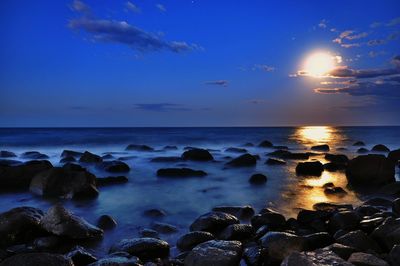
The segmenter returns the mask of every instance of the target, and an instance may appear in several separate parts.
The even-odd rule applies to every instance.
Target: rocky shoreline
[[[345,171],[349,189],[361,194],[379,195],[357,206],[324,202],[315,204],[311,210],[300,209],[296,218],[289,218],[270,208],[263,208],[257,212],[250,206],[217,206],[192,222],[188,233],[180,236],[176,243],[169,243],[161,239],[160,234],[170,234],[178,231],[174,225],[155,221],[151,229],[142,230],[142,237],[122,239],[110,246],[109,254],[103,257],[97,257],[84,247],[86,243],[99,241],[106,236],[108,230],[118,230],[118,221],[108,215],[99,216],[96,226],[68,210],[60,203],[55,204],[47,210],[26,206],[17,207],[0,214],[0,265],[178,265],[321,265],[400,265],[400,182],[395,180],[395,171],[400,159],[400,150],[391,151],[382,144],[373,147],[370,154],[363,154],[350,159],[345,154],[332,154],[328,145],[313,146],[309,152],[299,153],[291,152],[287,147],[275,146],[270,141],[264,141],[257,145],[261,148],[273,148],[265,162],[272,167],[284,167],[288,160],[298,161],[295,172],[298,177],[318,177],[325,171]],[[116,158],[112,153],[102,156],[87,151],[83,152],[64,150],[60,157],[60,166],[52,166],[46,154],[34,151],[22,153],[19,157],[31,161],[21,162],[14,152],[0,150],[0,187],[2,191],[24,190],[40,197],[58,199],[84,199],[97,197],[101,186],[120,185],[129,181],[123,174],[130,171],[131,166],[124,162],[124,157]],[[216,162],[210,150],[187,147],[181,156],[161,157],[154,156],[151,162],[177,163],[191,161],[203,163]],[[225,168],[250,167],[260,163],[260,155],[251,154],[244,148],[229,147],[229,152],[238,155],[221,162]],[[175,166],[156,170],[158,178],[207,178],[207,171]],[[332,183],[328,183],[323,186],[325,193],[339,197],[348,192]],[[261,186],[267,183],[268,177],[259,172],[249,177],[248,183],[255,186]],[[154,148],[144,145],[131,144],[125,150],[144,152],[158,152]],[[88,166],[110,173],[109,177],[97,177],[91,173]],[[160,217],[166,215],[162,210],[153,209],[146,212],[147,217]],[[316,154],[325,158],[325,164],[312,159]],[[171,255],[171,248],[177,248],[180,253],[176,256]],[[175,150],[175,146],[165,146],[167,150]],[[356,142],[354,146],[363,146],[363,142]]]

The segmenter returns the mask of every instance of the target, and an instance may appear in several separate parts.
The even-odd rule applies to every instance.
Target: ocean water
[[[106,214],[113,216],[118,222],[118,227],[105,233],[104,239],[95,243],[83,243],[96,254],[101,255],[107,253],[110,245],[119,239],[137,237],[141,228],[150,228],[154,221],[165,222],[179,227],[179,233],[160,236],[174,247],[178,237],[188,231],[188,227],[195,218],[219,205],[252,205],[257,211],[264,207],[270,207],[290,216],[295,216],[300,208],[311,209],[313,204],[320,202],[358,203],[363,199],[351,191],[343,198],[325,195],[321,186],[329,181],[345,189],[347,182],[343,172],[324,172],[321,177],[315,178],[296,177],[295,171],[296,161],[288,161],[286,166],[266,166],[267,154],[275,149],[256,147],[262,140],[269,140],[275,145],[288,146],[292,152],[309,151],[311,146],[319,144],[328,144],[331,148],[331,153],[344,153],[351,158],[357,155],[356,151],[359,147],[351,146],[356,141],[364,141],[369,150],[376,144],[384,144],[391,149],[400,149],[400,127],[322,127],[299,127],[195,128],[46,128],[26,129],[4,128],[0,129],[0,150],[10,150],[18,155],[26,151],[39,151],[48,155],[53,165],[58,166],[61,152],[65,149],[80,151],[86,150],[101,155],[112,153],[114,157],[133,156],[125,162],[131,166],[131,171],[126,175],[129,179],[128,183],[100,188],[100,196],[92,200],[62,200],[64,205],[78,215],[95,224],[99,216]],[[19,206],[33,206],[45,210],[59,199],[50,200],[35,196],[28,192],[0,192],[0,212]],[[191,146],[210,149],[216,161],[210,162],[159,163],[150,162],[151,158],[159,156],[181,156],[185,146]],[[258,154],[261,158],[255,167],[235,168],[226,168],[225,163],[230,159],[239,155],[224,151],[229,147],[240,147],[249,142],[256,145],[252,147],[245,147],[252,154]],[[155,173],[160,167],[184,167],[207,171],[208,176],[200,178],[184,178],[178,179],[158,178]],[[268,178],[267,184],[262,186],[253,186],[248,183],[249,177],[255,173],[264,173]],[[145,144],[157,149],[153,152],[125,151],[127,144]],[[143,215],[144,210],[158,208],[163,210],[168,214],[160,219],[149,218]],[[111,175],[89,166],[88,170],[100,178]],[[167,145],[177,146],[179,150],[162,150]],[[323,154],[311,158],[326,162]],[[338,148],[347,148],[347,151],[337,151]],[[173,248],[171,253],[176,254],[177,250]],[[399,179],[398,168],[395,177]]]

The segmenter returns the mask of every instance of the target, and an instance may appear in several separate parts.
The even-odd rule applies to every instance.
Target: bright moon
[[[310,56],[306,58],[304,66],[304,71],[310,76],[320,78],[320,77],[324,77],[328,73],[335,68],[337,59],[337,57],[332,55],[327,52],[317,52],[310,55]]]

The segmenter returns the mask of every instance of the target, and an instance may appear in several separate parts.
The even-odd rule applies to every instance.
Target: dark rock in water
[[[325,155],[325,159],[331,162],[338,163],[346,164],[349,160],[347,156],[343,154],[329,154],[329,153]]]
[[[285,165],[286,163],[285,161],[278,159],[272,158],[268,158],[268,159],[265,164],[272,165]]]
[[[0,189],[17,189],[28,188],[30,183],[32,179],[36,174],[49,169],[52,168],[52,164],[48,161],[34,161],[30,161],[25,163],[21,165],[9,166],[0,166]]]
[[[362,206],[358,206],[355,210],[359,215],[361,217],[366,216],[370,216],[375,214],[376,213],[380,213],[381,211],[382,210],[378,208],[373,206],[365,205],[360,205]]]
[[[313,209],[317,210],[318,211],[331,212],[344,211],[349,210],[353,210],[353,206],[349,204],[337,204],[325,202],[321,202],[313,205]]]
[[[400,181],[395,181],[397,182],[390,183],[381,187],[378,191],[377,193],[381,195],[385,195],[393,197],[400,197]]]
[[[334,241],[331,235],[326,232],[318,232],[320,233],[316,233],[308,235],[305,236],[305,242],[306,250],[314,250],[316,249],[325,247],[333,243]]]
[[[392,211],[396,214],[400,216],[400,198],[398,198],[394,200],[392,204]]]
[[[131,144],[127,146],[125,150],[142,151],[154,151],[154,148],[150,147],[151,146],[143,145]]]
[[[400,265],[400,245],[395,245],[392,249],[389,254],[389,260],[392,264],[393,265]]]
[[[115,228],[117,225],[117,223],[114,218],[109,215],[101,215],[97,222],[97,226],[103,230],[109,230]]]
[[[164,147],[163,150],[178,150],[178,147],[176,146],[172,146],[168,145]]]
[[[345,151],[349,150],[345,147],[340,147],[336,149],[339,151]]]
[[[51,233],[55,235],[60,236],[67,237],[73,239],[96,239],[103,236],[103,231],[95,226],[90,224],[84,219],[74,215],[67,210],[62,206],[57,204],[50,208],[40,221],[42,228]]]
[[[55,167],[35,175],[30,184],[30,191],[38,195],[52,197],[72,198],[73,197],[95,197],[98,195],[98,191],[96,187],[96,177],[92,174],[84,169],[69,169],[65,167]]]
[[[110,160],[114,159],[114,156],[110,154],[106,154],[102,156],[102,159],[105,160]]]
[[[171,163],[177,162],[181,162],[184,160],[180,157],[174,156],[170,156],[168,157],[156,157],[151,159],[151,162],[173,162]]]
[[[265,184],[267,181],[267,177],[265,175],[261,174],[254,174],[250,177],[249,182],[250,183],[254,185],[258,185]]]
[[[108,161],[102,163],[101,166],[105,171],[115,173],[129,172],[130,171],[130,167],[125,163],[121,161]]]
[[[63,255],[46,253],[28,253],[24,254],[18,254],[13,256],[6,259],[0,263],[1,266],[40,266],[44,265],[49,266],[74,266],[72,260],[65,257]]]
[[[152,227],[152,229],[162,234],[170,234],[178,232],[180,230],[177,227],[166,223],[156,222],[154,222],[151,227]]]
[[[393,161],[396,162],[400,161],[400,149],[395,150],[391,151],[390,151],[388,155],[388,158]]]
[[[366,219],[362,220],[359,225],[360,229],[367,233],[371,233],[373,230],[384,222],[385,218],[381,217],[375,217],[377,218]]]
[[[313,161],[311,162],[300,162],[296,167],[296,173],[297,175],[301,175],[320,176],[324,170],[323,164],[318,161]]]
[[[43,216],[43,212],[41,210],[31,207],[18,207],[10,210],[6,212],[0,214],[0,247],[4,247],[9,246],[16,244],[24,243],[32,239],[41,233],[40,222]]]
[[[252,166],[256,165],[257,161],[257,158],[254,156],[250,154],[244,154],[240,156],[236,158],[235,158],[227,163],[227,165],[235,167],[245,167]]]
[[[3,150],[1,151],[0,152],[0,157],[4,158],[8,158],[17,157],[15,153],[9,151],[5,151]]]
[[[392,205],[392,201],[387,199],[383,198],[374,197],[374,198],[369,199],[363,203],[363,205],[380,206],[386,207],[390,207]]]
[[[304,238],[296,235],[284,232],[269,232],[260,239],[261,246],[267,249],[268,259],[272,262],[280,262],[293,252],[296,251],[302,251],[306,249],[306,242]]]
[[[21,158],[29,159],[38,160],[48,159],[50,157],[46,155],[36,151],[27,151],[29,152],[25,152],[21,154]]]
[[[368,149],[364,148],[359,148],[357,151],[357,153],[363,153],[361,154],[365,153],[368,153],[370,151]]]
[[[170,248],[167,242],[159,239],[153,238],[134,238],[132,239],[124,239],[116,243],[111,247],[110,252],[117,252],[121,251],[126,252],[141,259],[146,260],[146,259],[163,258],[168,257]]]
[[[289,147],[287,146],[273,146],[274,149],[281,150],[289,150]]]
[[[390,152],[390,149],[384,145],[380,144],[376,145],[372,148],[372,151],[385,152]]]
[[[193,231],[204,231],[212,233],[220,232],[218,231],[222,230],[229,225],[234,224],[238,224],[239,220],[234,216],[233,215],[222,212],[210,212],[205,214],[204,214],[197,218],[190,226],[190,230]]]
[[[399,219],[395,219],[390,217],[385,220],[381,225],[374,230],[370,236],[375,240],[383,247],[388,250],[392,249],[394,245],[399,245],[400,243],[400,221]]]
[[[265,147],[269,148],[274,146],[273,145],[270,141],[266,140],[263,141],[257,146],[261,147]]]
[[[336,231],[340,229],[345,230],[352,230],[357,229],[361,220],[361,217],[354,211],[342,211],[344,212],[339,212],[334,214],[330,219],[329,223],[329,227],[334,231]]]
[[[241,259],[242,253],[242,244],[238,241],[211,240],[200,244],[194,248],[186,257],[184,263],[185,266],[202,266],[209,265],[228,266],[239,265]]]
[[[204,149],[193,148],[195,149],[191,149],[184,152],[181,157],[185,160],[198,161],[211,161],[214,159],[210,152]]]
[[[365,143],[361,141],[358,141],[354,143],[353,146],[365,146]]]
[[[99,260],[88,265],[86,266],[141,266],[143,265],[139,258],[135,257],[132,257],[122,256],[126,254],[120,254],[123,252],[121,252],[114,255],[112,254],[108,257],[103,258]]]
[[[378,188],[386,184],[395,182],[395,166],[393,162],[382,155],[368,154],[370,155],[362,155],[355,158],[350,161],[346,170],[346,176],[349,183],[353,188],[367,187],[374,188]]]
[[[5,166],[14,166],[19,165],[24,163],[22,162],[17,160],[7,159],[0,159],[0,167]]]
[[[348,260],[348,262],[349,262],[355,265],[363,265],[367,266],[371,265],[376,266],[389,266],[389,265],[386,261],[379,258],[371,254],[359,252],[357,252],[352,254]]]
[[[276,151],[269,153],[266,155],[277,157],[282,159],[295,160],[308,160],[310,156],[310,154],[308,153],[293,153],[289,151],[285,150],[276,150]]]
[[[91,153],[87,151],[85,151],[82,155],[79,160],[79,162],[86,163],[98,163],[103,161],[103,159],[98,155]]]
[[[277,212],[268,209],[264,209],[264,212],[256,215],[252,217],[251,222],[252,226],[256,229],[257,229],[265,225],[267,225],[270,229],[271,230],[279,230],[285,227],[286,223],[286,221],[285,217],[281,214]]]
[[[63,157],[60,161],[60,163],[65,163],[76,162],[76,159],[74,157],[70,156],[66,157]]]
[[[330,149],[329,145],[325,144],[323,145],[319,145],[313,146],[312,145],[311,150],[320,151],[329,151]]]
[[[199,244],[206,242],[210,240],[214,240],[215,238],[211,233],[202,231],[194,231],[186,234],[180,237],[177,241],[177,247],[181,250],[185,251],[190,250]]]
[[[213,208],[212,211],[218,212],[222,212],[230,214],[241,219],[247,219],[253,216],[255,212],[254,209],[250,206],[248,205],[244,205],[246,206],[218,206]]]
[[[141,237],[160,238],[159,237],[159,233],[156,231],[152,229],[144,228],[145,229],[141,229],[140,232],[139,231]]]
[[[324,248],[324,250],[332,251],[340,257],[345,260],[347,260],[350,256],[353,253],[357,251],[357,250],[351,247],[336,243],[333,244]]]
[[[79,152],[71,150],[63,150],[63,153],[62,151],[61,156],[62,158],[67,157],[79,157],[83,155],[83,153],[81,152]]]
[[[254,147],[254,144],[249,142],[244,144],[241,146],[248,147]]]
[[[71,260],[72,260],[74,266],[85,266],[98,260],[97,259],[97,258],[82,247],[80,246],[76,246],[75,248],[65,255],[65,257]]]
[[[162,168],[157,171],[157,176],[162,177],[202,177],[207,175],[207,173],[201,170],[195,170],[188,168]]]
[[[324,189],[324,193],[327,195],[332,195],[342,197],[348,194],[343,188],[339,187],[328,187]]]
[[[56,251],[60,249],[63,245],[63,242],[65,242],[65,239],[60,238],[62,237],[55,236],[51,235],[53,236],[47,236],[35,238],[33,242],[33,247],[35,251]]]
[[[128,182],[128,178],[125,176],[108,176],[110,177],[96,178],[96,182],[97,186],[103,186],[117,184],[121,184],[126,183]]]
[[[381,252],[381,250],[376,242],[371,239],[370,237],[360,230],[356,230],[358,231],[353,231],[346,234],[340,237],[335,241],[338,243],[355,248],[359,251],[367,251],[372,250],[379,253]]]
[[[144,210],[144,215],[150,217],[161,217],[166,216],[166,212],[164,210],[158,209],[150,209],[145,211]]]
[[[225,152],[238,153],[247,153],[247,150],[242,148],[229,147],[231,148],[227,148],[225,151]]]
[[[219,232],[218,238],[222,240],[235,240],[242,241],[250,239],[254,236],[255,232],[252,226],[251,225],[243,224],[234,224],[227,226],[220,234]]]
[[[139,156],[135,156],[134,155],[130,156],[126,156],[118,157],[118,160],[122,160],[122,161],[134,159],[138,157]]]
[[[330,250],[324,249],[318,249],[318,250],[301,253],[296,251],[287,256],[283,262],[282,262],[281,266],[312,266],[317,265],[326,266],[330,265],[345,266],[352,266],[354,265],[346,261]]]
[[[344,170],[348,167],[346,166],[348,165],[340,163],[336,163],[330,162],[331,163],[327,163],[323,165],[323,166],[325,170],[333,172],[338,171]]]

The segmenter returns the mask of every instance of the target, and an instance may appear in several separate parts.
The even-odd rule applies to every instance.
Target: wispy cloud
[[[136,5],[130,1],[127,1],[125,5],[127,9],[135,13],[140,13],[141,11],[141,9]]]
[[[264,64],[255,64],[252,69],[253,70],[262,70],[266,72],[271,72],[275,70],[275,67]]]
[[[227,87],[229,82],[228,80],[215,80],[213,81],[206,81],[205,84],[210,85],[216,85],[220,86]]]
[[[185,106],[185,105],[173,103],[141,103],[139,104],[135,104],[134,107],[135,109],[139,109],[144,111],[161,112],[183,111],[190,111],[191,109]]]
[[[166,12],[167,10],[164,5],[163,5],[159,3],[157,5],[156,3],[156,7],[159,11],[163,12]]]

